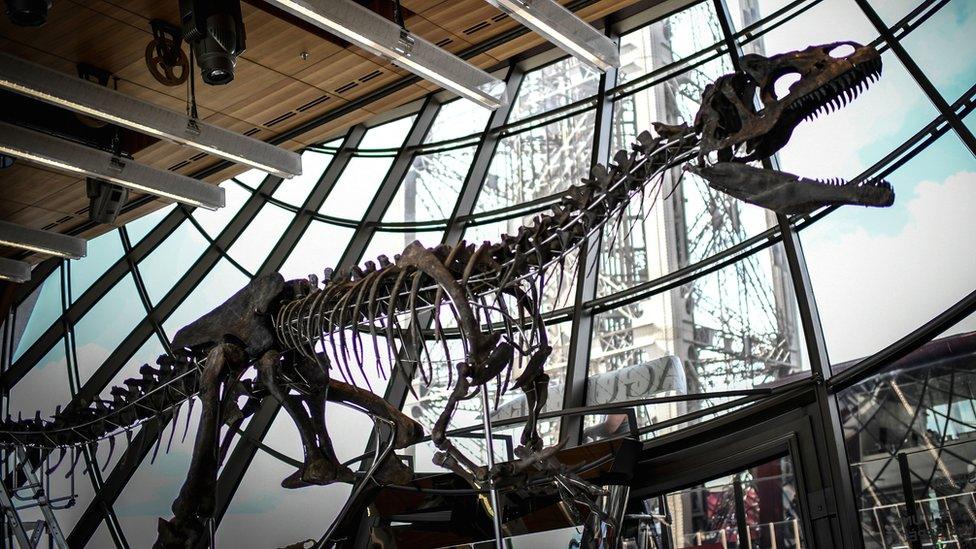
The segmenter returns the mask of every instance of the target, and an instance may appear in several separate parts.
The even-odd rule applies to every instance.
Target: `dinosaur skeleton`
[[[160,356],[156,367],[142,366],[139,377],[111,389],[112,401],[84,402],[56,413],[53,420],[9,418],[0,427],[0,445],[26,447],[37,457],[59,451],[58,466],[68,450],[107,439],[114,450],[115,437],[146,421],[178,415],[181,404],[199,396],[202,408],[190,469],[168,520],[160,519],[156,547],[189,547],[202,537],[214,509],[217,472],[232,437],[220,441],[221,425],[239,426],[268,394],[277,400],[296,422],[304,448],[304,464],[281,483],[287,488],[355,481],[357,475],[338,461],[325,426],[326,400],[353,404],[392,427],[391,446],[404,449],[424,436],[422,427],[370,391],[354,386],[352,365],[364,372],[370,354],[378,369],[401,370],[412,366],[428,384],[435,363],[429,347],[442,345],[453,390],[431,432],[436,462],[478,486],[535,485],[557,492],[573,509],[577,503],[591,509],[600,489],[585,482],[552,456],[561,446],[544,448],[535,421],[546,402],[549,379],[543,368],[551,352],[540,308],[545,285],[556,276],[561,289],[567,259],[596,231],[619,226],[631,201],[659,192],[667,171],[683,164],[716,189],[781,213],[803,213],[825,205],[852,204],[880,207],[891,205],[895,195],[886,181],[820,182],[746,164],[767,158],[785,145],[798,122],[852,99],[881,69],[881,58],[875,49],[852,43],[836,43],[771,57],[743,56],[742,71],[723,76],[706,88],[694,126],[654,124],[657,136],[643,131],[629,150],[617,151],[609,167],[595,166],[590,177],[564,191],[550,211],[496,243],[443,245],[427,249],[415,241],[391,261],[386,255],[343,273],[326,269],[322,283],[316,276],[287,282],[278,274],[257,277],[216,309],[180,330],[173,339],[174,356]],[[525,392],[530,410],[516,454],[519,460],[486,469],[457,449],[446,435],[458,402],[476,396],[492,380],[498,380],[496,398],[510,388]],[[372,480],[380,484],[410,482],[412,473],[391,452],[375,466]],[[791,72],[800,75],[784,97],[776,97],[775,81]],[[463,355],[452,359],[447,339],[459,337]],[[831,56],[841,46],[854,47],[849,56]],[[242,377],[251,367],[258,371],[255,380]],[[350,383],[331,378],[332,368]],[[522,372],[511,380],[516,365]]]

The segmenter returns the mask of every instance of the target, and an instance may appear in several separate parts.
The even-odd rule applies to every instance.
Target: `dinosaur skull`
[[[695,128],[702,133],[701,156],[717,151],[720,160],[745,162],[769,157],[786,144],[796,126],[803,120],[845,105],[867,87],[869,82],[881,74],[881,56],[873,47],[850,42],[835,42],[798,51],[767,57],[755,54],[744,55],[741,59],[741,71],[722,77],[704,90],[701,109],[696,117]],[[797,79],[784,91],[786,80],[776,89],[781,79]],[[745,156],[739,156],[740,148],[744,145]],[[758,91],[758,108],[755,100]],[[853,49],[845,55],[840,53]]]

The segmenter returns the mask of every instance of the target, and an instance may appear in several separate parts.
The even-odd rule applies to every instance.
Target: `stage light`
[[[4,258],[0,258],[0,280],[4,280],[17,283],[27,282],[30,278],[31,270],[29,264],[19,261]]]
[[[535,31],[560,48],[594,69],[604,72],[620,64],[618,51],[614,43],[599,31],[553,0],[486,0],[486,1]]]
[[[83,239],[42,230],[28,228],[23,226],[3,221],[0,221],[0,246],[5,246],[32,251],[64,258],[77,259],[85,256],[87,252],[87,242]]]
[[[224,189],[172,172],[153,168],[128,159],[120,158],[104,151],[0,121],[0,153],[20,158],[33,163],[79,175],[99,179],[141,192],[159,196],[189,205],[215,210],[225,205]]]
[[[508,102],[504,83],[476,67],[434,45],[421,37],[412,34],[397,24],[349,0],[268,0],[273,4],[306,21],[378,55],[391,59],[393,63],[423,78],[490,109],[495,109]]]
[[[245,33],[239,0],[179,0],[183,38],[192,48],[204,82],[211,85],[224,85],[234,80],[237,57],[245,50]]]
[[[285,178],[301,174],[301,159],[299,154],[221,128],[125,95],[115,90],[0,52],[0,87],[86,115],[143,133],[189,146],[221,158]]]

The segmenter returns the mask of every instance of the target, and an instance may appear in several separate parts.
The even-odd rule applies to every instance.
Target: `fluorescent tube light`
[[[28,228],[23,226],[3,221],[0,221],[0,246],[7,246],[65,258],[77,259],[86,256],[87,250],[87,242],[83,239],[42,230]]]
[[[419,76],[490,109],[496,109],[508,101],[504,83],[478,68],[436,46],[420,37],[410,33],[395,23],[349,0],[268,0],[273,4],[312,24],[374,53],[391,59],[394,63]]]
[[[141,192],[159,196],[189,205],[214,210],[225,206],[225,196],[222,188],[172,172],[153,168],[128,159],[120,159],[107,152],[0,121],[0,153],[21,158],[30,162],[81,176],[93,177]]]
[[[4,280],[17,283],[27,282],[30,279],[31,269],[28,263],[4,258],[0,258],[0,280]]]
[[[535,31],[560,48],[596,70],[605,71],[620,65],[618,50],[613,42],[596,29],[553,0],[485,0]]]
[[[163,139],[186,145],[224,159],[286,178],[301,174],[302,165],[300,155],[250,137],[244,136],[131,97],[112,89],[0,52],[0,87],[114,124]]]

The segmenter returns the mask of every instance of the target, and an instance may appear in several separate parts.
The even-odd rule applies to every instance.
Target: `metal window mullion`
[[[361,223],[360,228],[356,231],[339,262],[340,266],[354,265],[359,261],[376,232],[376,226],[382,219],[412,165],[415,154],[414,149],[423,143],[440,109],[440,105],[432,94],[427,96],[402,147],[401,147],[385,177],[378,189]],[[399,252],[391,249],[390,253]]]
[[[227,225],[217,238],[214,245],[208,247],[198,259],[152,311],[115,350],[96,373],[101,387],[93,386],[96,395],[121,370],[143,342],[154,333],[153,323],[160,322],[174,312],[218,262],[221,256],[216,247],[228,248],[254,219],[266,201],[256,192],[247,200],[238,213]],[[157,420],[146,423],[133,440],[93,501],[68,537],[70,546],[85,546],[98,527],[98,521],[93,518],[95,504],[112,506],[153,445],[168,424],[171,414]],[[281,178],[268,175],[259,187],[260,191],[271,194],[281,182]],[[183,213],[178,216],[183,220]],[[174,213],[182,211],[178,208]]]
[[[258,276],[272,272],[277,271],[284,263],[313,220],[313,216],[322,206],[328,198],[342,174],[345,170],[366,133],[367,129],[364,125],[354,125],[347,133],[342,143],[317,183],[276,245],[257,272]]]
[[[71,263],[65,260],[60,271],[62,304],[62,321],[64,333],[65,357],[71,398],[75,399],[80,388],[80,374],[78,365],[77,348],[74,332],[74,325],[66,320],[67,316],[67,311],[72,301],[71,282]],[[94,493],[98,493],[102,486],[102,479],[95,454],[87,444],[80,449],[83,455],[89,478]],[[96,517],[99,522],[104,519],[117,525],[118,521],[113,509],[109,507],[102,506],[103,517]],[[117,546],[128,547],[121,530],[115,531],[110,528],[112,537]],[[69,474],[74,475],[74,468]],[[48,494],[49,499],[52,494]]]
[[[579,248],[576,294],[574,302],[570,342],[562,399],[562,409],[579,408],[586,404],[586,385],[595,317],[593,311],[583,305],[596,298],[599,279],[602,231],[595,231]],[[598,164],[607,165],[611,156],[614,102],[608,91],[617,85],[618,69],[612,69],[601,75],[597,97],[591,158],[591,169]],[[584,415],[563,416],[560,420],[559,436],[563,440],[568,440],[568,446],[575,446],[581,443]],[[606,33],[619,48],[620,37],[612,33],[612,25],[605,24]]]
[[[947,101],[942,95],[888,27],[867,0],[854,0],[868,19],[888,45],[905,68],[920,87],[927,97],[950,124],[972,154],[976,157],[976,137],[951,108]]]

